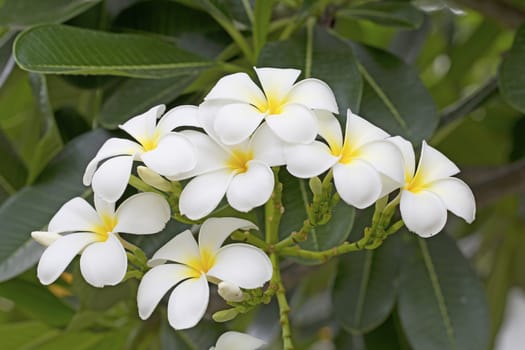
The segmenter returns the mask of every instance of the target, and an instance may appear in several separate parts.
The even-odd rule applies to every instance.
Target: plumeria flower
[[[332,168],[335,187],[342,199],[347,203],[358,208],[365,208],[372,204],[380,198],[397,188],[403,183],[402,159],[399,150],[386,140],[389,136],[386,132],[348,110],[347,115],[344,140],[338,120],[329,112],[317,112],[320,128],[320,134],[326,143],[315,141],[307,145],[291,145],[287,147],[285,152],[288,171],[293,175],[302,178],[308,178],[316,176]]]
[[[222,334],[218,339],[215,347],[212,347],[208,350],[256,350],[261,348],[266,343],[261,340],[250,335],[243,333],[233,331],[229,331]]]
[[[415,166],[415,155],[411,143],[398,136],[390,140],[397,145],[401,151],[404,159],[405,177],[405,183],[401,190],[400,209],[402,218],[407,228],[422,237],[430,237],[441,231],[446,223],[448,210],[470,223],[474,220],[476,210],[474,196],[469,187],[461,180],[452,176],[459,173],[458,167],[444,155],[423,141],[421,153],[417,170]]]
[[[95,197],[95,209],[85,200],[79,196],[65,203],[53,217],[48,226],[48,231],[38,231],[32,232],[32,237],[41,244],[49,245],[43,253],[38,264],[37,274],[41,283],[47,285],[55,281],[66,268],[75,256],[80,253],[80,264],[81,274],[88,283],[96,287],[118,284],[124,278],[127,268],[127,257],[122,244],[119,239],[118,233],[144,234],[152,234],[161,231],[170,218],[170,209],[168,204],[162,196],[152,193],[141,193],[130,197],[122,203],[116,211],[114,203],[107,202],[99,197]]]
[[[213,129],[219,136],[221,142],[227,145],[237,144],[246,140],[254,131],[264,119],[269,127],[278,137],[287,142],[296,143],[311,143],[318,133],[318,124],[312,109],[324,110],[338,113],[338,109],[334,94],[328,85],[320,80],[311,78],[302,80],[294,84],[300,74],[300,70],[292,69],[266,68],[254,68],[262,86],[262,90],[254,83],[246,73],[235,73],[221,78],[205,98],[205,103],[201,104],[207,118],[213,118]],[[208,110],[209,105],[215,107]]]
[[[173,180],[179,180],[194,177],[184,188],[179,199],[179,208],[181,213],[191,219],[199,219],[211,213],[217,206],[225,194],[229,204],[238,211],[246,212],[265,203],[270,198],[274,185],[274,176],[270,167],[284,164],[284,157],[282,143],[269,129],[267,125],[262,124],[249,139],[239,144],[232,146],[221,144],[214,132],[204,123],[204,128],[207,134],[196,131],[188,130],[180,132],[185,136],[195,145],[198,161],[194,169],[177,177],[169,177]],[[197,108],[192,112],[198,114]]]
[[[112,138],[106,141],[87,167],[84,174],[83,181],[86,186],[92,185],[94,191],[97,195],[110,202],[115,202],[122,196],[131,175],[132,164],[134,160],[140,160],[150,168],[161,175],[175,175],[192,169],[196,163],[194,146],[182,135],[178,132],[172,132],[176,128],[182,126],[199,126],[197,119],[189,119],[193,114],[185,113],[186,106],[174,108],[164,115],[157,123],[157,119],[165,112],[165,105],[158,105],[142,114],[130,119],[119,127],[132,136],[137,142],[120,138]]]
[[[210,218],[201,225],[198,245],[191,232],[187,230],[177,235],[157,251],[148,263],[154,267],[145,274],[139,286],[137,297],[139,316],[143,319],[147,319],[151,314],[166,292],[176,285],[169,298],[168,305],[168,320],[173,329],[184,329],[194,327],[203,316],[208,304],[209,296],[209,290],[208,281],[216,283],[226,281],[242,288],[251,289],[261,287],[272,277],[272,265],[267,255],[260,249],[251,245],[240,243],[221,246],[228,236],[234,231],[240,229],[258,229],[251,222],[236,218]]]

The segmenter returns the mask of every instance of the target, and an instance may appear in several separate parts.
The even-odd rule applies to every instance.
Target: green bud
[[[314,195],[321,195],[322,191],[323,191],[322,187],[322,183],[319,177],[314,177],[309,180],[309,186],[311,190]]]
[[[219,322],[226,322],[231,320],[235,318],[239,313],[237,310],[232,308],[233,309],[228,309],[219,311],[213,314],[212,317],[214,321]]]
[[[147,184],[159,190],[166,192],[170,192],[172,188],[170,182],[149,168],[142,166],[137,167],[137,172],[142,181]]]

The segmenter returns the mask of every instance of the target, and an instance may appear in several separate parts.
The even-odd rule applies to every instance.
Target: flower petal
[[[401,215],[406,227],[411,231],[422,237],[430,237],[436,234],[442,230],[446,222],[447,218],[446,208],[444,204],[437,195],[429,191],[421,191],[417,193],[413,193],[404,189],[401,193],[400,207]]]
[[[448,210],[470,223],[475,219],[476,207],[474,196],[468,185],[461,180],[456,178],[446,178],[448,179],[439,180],[432,183],[427,188],[427,190],[432,192],[439,196]]]
[[[345,132],[345,142],[350,143],[354,149],[360,147],[368,142],[385,139],[389,136],[386,132],[378,127],[359,116],[353,113],[348,108],[347,115],[346,125]]]
[[[275,115],[270,115],[266,117],[266,122],[272,131],[281,139],[290,143],[298,143],[307,144],[312,142],[315,138],[318,132],[318,127],[317,120],[313,112],[301,105],[297,104],[288,104],[284,106],[282,113]]]
[[[199,246],[201,250],[206,250],[212,252],[216,252],[231,233],[237,230],[248,230],[253,229],[258,230],[258,227],[250,221],[238,218],[230,217],[226,217],[222,218],[208,218],[201,226],[199,236]]]
[[[421,154],[416,174],[416,176],[423,178],[425,183],[429,183],[434,181],[452,176],[460,172],[459,171],[458,167],[443,154],[423,141],[422,144]]]
[[[100,242],[96,242],[87,246],[81,255],[80,264],[81,274],[88,283],[96,287],[103,287],[108,285],[112,286],[120,283],[126,274],[127,266],[127,258],[126,253],[122,245],[115,235],[110,233],[106,241]]]
[[[274,185],[274,175],[270,168],[266,165],[256,160],[252,160],[247,163],[247,172],[236,174],[230,181],[226,194],[228,202],[234,209],[243,212],[247,212],[255,207],[262,205],[268,201],[272,193]]]
[[[405,177],[404,175],[403,162],[401,154],[398,148],[388,141],[372,141],[359,148],[359,158],[366,161],[373,166],[376,170],[392,179],[400,184],[404,184]]]
[[[348,164],[336,164],[333,168],[334,183],[337,191],[343,200],[348,204],[360,209],[366,208],[375,202],[380,197],[382,186],[380,177],[377,171],[371,165],[364,161],[360,160],[355,160]]]
[[[233,331],[229,331],[222,334],[218,339],[216,345],[215,350],[255,350],[266,344],[263,341],[250,335],[238,332]]]
[[[402,155],[405,173],[405,179],[411,179],[415,173],[415,156],[413,147],[411,143],[403,138],[399,136],[394,136],[396,137],[391,137],[386,140],[396,145],[399,149]]]
[[[166,262],[167,260],[188,265],[191,261],[200,260],[200,251],[196,241],[192,234],[188,229],[177,235],[161,247],[148,262],[148,266],[155,266]]]
[[[315,140],[313,143],[306,145],[297,144],[286,147],[285,152],[287,163],[287,170],[293,175],[300,178],[310,178],[321,174],[333,166],[339,159],[339,157],[333,156],[330,149],[323,143]]]
[[[294,83],[300,75],[301,71],[296,69],[268,68],[254,68],[265,94],[268,99],[282,100],[286,98]]]
[[[32,238],[36,241],[42,245],[46,246],[50,246],[52,244],[57,240],[63,236],[59,234],[54,232],[40,231],[33,231],[31,234]]]
[[[179,264],[167,264],[154,267],[145,274],[140,282],[137,293],[137,300],[138,310],[140,318],[144,320],[150,317],[155,308],[166,293],[174,286],[183,280],[189,278],[194,274],[194,270],[183,265]]]
[[[224,195],[232,178],[233,174],[229,168],[224,170],[219,170],[201,175],[194,178],[185,186],[181,194],[179,202],[179,207],[181,214],[185,215],[189,218],[193,220],[199,219],[211,213],[217,207]]]
[[[249,148],[253,151],[254,158],[270,166],[277,166],[285,164],[284,149],[284,144],[271,130],[265,122],[255,131],[251,139]]]
[[[173,291],[168,302],[168,320],[171,326],[177,330],[190,328],[196,325],[203,316],[208,305],[209,297],[209,290],[208,283],[204,274],[199,278],[195,278],[189,279],[179,284]]]
[[[191,105],[182,105],[171,109],[167,112],[162,117],[158,122],[156,129],[159,135],[162,136],[170,132],[179,127],[186,126],[197,127],[201,127],[201,124],[198,119],[198,107]]]
[[[53,217],[48,224],[48,231],[58,233],[62,232],[83,231],[91,231],[93,227],[99,225],[100,221],[98,214],[87,201],[80,197],[75,197],[64,204]]]
[[[194,146],[183,134],[173,132],[167,134],[160,139],[156,148],[141,155],[142,161],[150,168],[159,174],[165,176],[171,176],[192,170],[195,166],[197,162]]]
[[[85,172],[83,176],[83,184],[87,186],[91,184],[92,179],[97,167],[98,163],[104,159],[115,156],[122,155],[133,155],[142,152],[142,147],[138,143],[125,139],[115,138],[111,138],[106,141],[99,150],[94,158],[90,162],[86,168]]]
[[[217,99],[222,99],[231,100],[248,103],[255,105],[263,103],[266,99],[263,93],[260,89],[250,78],[246,73],[234,73],[221,78],[204,99],[205,101]]]
[[[73,258],[88,245],[99,240],[96,234],[85,232],[80,232],[66,235],[58,239],[47,248],[43,253],[40,259],[37,269],[37,275],[41,283],[45,285],[51,284],[53,282],[62,274]]]
[[[262,250],[251,245],[240,243],[226,245],[219,250],[215,258],[215,263],[212,268],[208,271],[207,275],[225,281],[232,283],[242,288],[249,289],[257,288],[262,286],[272,278],[272,267],[270,259]]]
[[[327,141],[331,148],[342,148],[343,144],[343,138],[342,133],[341,126],[337,118],[331,113],[326,111],[320,110],[313,111],[317,118],[319,125],[319,134]]]
[[[234,145],[246,140],[252,135],[263,119],[264,114],[254,107],[252,105],[240,103],[234,103],[226,105],[219,110],[216,116],[213,127],[216,134],[218,135],[220,142],[226,145]]]
[[[109,202],[116,202],[123,194],[130,178],[133,160],[133,156],[119,156],[107,160],[98,168],[93,177],[92,186],[94,193]]]
[[[113,217],[115,213],[115,202],[109,202],[96,195],[94,195],[94,200],[95,208],[98,214],[102,221],[103,216],[104,217]]]
[[[329,111],[338,114],[339,112],[334,93],[326,83],[318,79],[310,78],[301,81],[294,85],[287,98],[287,103],[295,103],[304,105],[311,109],[316,109]]]
[[[133,137],[142,144],[145,140],[149,140],[153,138],[155,131],[157,120],[165,111],[165,105],[158,105],[151,108],[146,112],[132,118],[123,124],[119,125],[119,127]]]
[[[144,192],[132,196],[125,200],[119,207],[116,212],[117,224],[114,228],[114,232],[120,232],[136,234],[152,234],[162,231],[170,218],[170,208],[168,203],[161,195],[150,192]]]

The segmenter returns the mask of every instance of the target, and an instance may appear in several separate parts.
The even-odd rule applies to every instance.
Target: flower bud
[[[171,183],[155,172],[149,168],[142,166],[138,166],[137,170],[139,177],[147,184],[153,187],[162,191],[169,192],[171,191]]]
[[[234,302],[239,302],[243,300],[244,298],[242,290],[238,287],[238,286],[226,281],[223,281],[218,284],[218,293],[224,300]]]
[[[311,190],[314,195],[320,195],[322,192],[322,183],[319,177],[311,177],[309,181],[309,186]]]
[[[238,311],[232,308],[233,309],[228,309],[215,312],[212,316],[213,320],[216,322],[225,322],[229,321],[233,319],[238,315]]]
[[[62,237],[60,234],[52,232],[38,231],[33,231],[31,234],[32,238],[39,243],[45,246],[48,246],[55,242],[58,239]]]

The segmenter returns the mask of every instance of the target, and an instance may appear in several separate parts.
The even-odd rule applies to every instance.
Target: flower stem
[[[290,308],[286,296],[286,291],[284,286],[282,280],[279,267],[279,256],[275,252],[271,253],[270,258],[272,262],[273,269],[273,273],[272,282],[274,283],[275,293],[277,300],[279,308],[279,318],[282,330],[283,350],[293,350],[294,346],[292,341],[291,330],[289,319],[288,315],[290,311]]]
[[[234,240],[250,243],[251,244],[258,247],[267,252],[271,252],[270,246],[267,242],[247,231],[243,232],[244,231],[235,231],[230,237]]]

